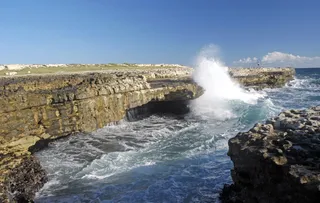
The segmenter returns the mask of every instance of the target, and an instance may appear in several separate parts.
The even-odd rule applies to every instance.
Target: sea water
[[[320,69],[296,69],[296,78],[284,87],[276,89],[265,89],[261,91],[247,91],[243,89],[228,76],[226,67],[208,50],[204,50],[199,55],[194,66],[195,70],[194,79],[207,90],[203,96],[195,100],[190,104],[191,112],[181,117],[153,115],[143,119],[130,122],[123,120],[118,125],[108,126],[89,134],[80,134],[53,142],[46,149],[36,153],[43,167],[47,171],[49,180],[37,194],[35,202],[135,202],[219,202],[219,193],[225,184],[231,183],[230,169],[234,166],[227,155],[228,145],[228,139],[234,136],[240,131],[245,131],[251,128],[256,122],[262,122],[288,108],[304,108],[320,104]]]

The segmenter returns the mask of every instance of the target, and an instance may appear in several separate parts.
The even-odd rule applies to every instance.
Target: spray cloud
[[[205,113],[213,113],[216,118],[224,119],[232,116],[232,110],[231,112],[230,102],[235,100],[247,103],[252,104],[256,103],[258,98],[262,96],[256,92],[248,92],[243,89],[234,81],[233,81],[228,72],[228,67],[225,66],[223,62],[220,61],[218,56],[219,52],[219,48],[215,45],[209,45],[202,49],[196,58],[195,69],[193,76],[193,79],[201,86],[206,90],[203,96],[193,102],[192,106],[195,112],[202,114]]]

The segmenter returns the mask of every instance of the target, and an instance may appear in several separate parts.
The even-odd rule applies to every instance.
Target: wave
[[[128,151],[126,152],[112,152],[104,155],[100,158],[95,160],[89,165],[82,170],[76,174],[76,178],[87,179],[104,179],[108,177],[128,171],[138,167],[151,165],[155,164],[155,162],[146,158],[141,159],[141,153],[138,151]]]
[[[315,89],[319,89],[320,87],[320,79],[316,78],[310,78],[304,77],[306,78],[293,78],[295,79],[287,83],[285,87],[297,89],[308,89],[310,90]]]
[[[232,80],[232,79],[228,73],[228,67],[225,66],[217,56],[218,52],[218,48],[214,45],[209,46],[204,48],[199,54],[196,60],[195,69],[193,77],[196,82],[205,89],[205,93],[200,98],[196,100],[192,103],[193,111],[202,114],[210,112],[218,119],[229,119],[235,117],[228,102],[235,100],[249,104],[255,104],[259,98],[263,97],[263,95],[253,90],[249,91],[241,88],[239,84]]]

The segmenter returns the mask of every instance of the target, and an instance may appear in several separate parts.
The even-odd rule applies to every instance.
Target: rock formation
[[[124,63],[120,64],[111,63],[107,64],[14,64],[0,65],[0,75],[10,75],[41,74],[51,73],[58,72],[71,72],[94,71],[102,70],[112,72],[116,69],[126,70],[125,69],[131,70],[133,69],[142,71],[144,69],[145,73],[151,69],[158,69],[162,68],[163,72],[166,68],[167,70],[180,69],[178,70],[188,69],[187,67],[179,64],[136,64]],[[238,82],[243,85],[247,87],[249,86],[258,89],[269,87],[273,88],[276,87],[280,87],[290,80],[292,80],[295,73],[295,69],[291,68],[229,68],[229,74]]]
[[[258,202],[265,203],[269,202],[276,203],[280,202],[301,203],[311,203],[318,202],[320,198],[320,106],[304,110],[292,110],[283,112],[273,119],[267,120],[265,124],[256,124],[252,129],[247,132],[237,134],[235,137],[229,140],[229,155],[234,164],[234,168],[231,173],[234,184],[230,186],[225,187],[221,197],[223,202],[245,202],[254,203]]]
[[[91,132],[108,124],[123,119],[127,110],[140,106],[149,102],[185,100],[197,98],[203,93],[203,89],[193,82],[190,77],[192,69],[185,68],[181,69],[171,69],[147,71],[122,71],[71,74],[28,76],[1,78],[0,83],[0,156],[0,194],[2,201],[6,201],[10,198],[16,201],[31,200],[36,190],[42,186],[46,179],[44,172],[36,159],[31,156],[31,152],[41,149],[49,141],[78,132]]]
[[[229,71],[230,75],[241,84],[244,86],[248,86],[256,88],[254,89],[271,88],[280,87],[284,85],[289,81],[294,79],[295,71],[295,69],[291,68],[230,68]]]

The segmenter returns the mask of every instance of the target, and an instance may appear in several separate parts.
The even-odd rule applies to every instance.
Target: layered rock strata
[[[320,106],[304,110],[292,110],[283,112],[273,119],[267,120],[265,124],[256,124],[252,129],[247,132],[239,133],[233,138],[229,140],[229,155],[234,164],[234,168],[231,173],[234,184],[224,188],[222,195],[223,202],[245,202],[254,203],[259,202],[264,203],[271,202],[276,203],[280,202],[301,203],[312,203],[320,201]]]
[[[114,72],[115,69],[126,70],[133,70],[137,71],[144,72],[149,75],[147,72],[154,72],[154,69],[162,70],[162,73],[166,71],[170,74],[172,73],[172,70],[179,70],[180,72],[188,69],[187,67],[182,65],[176,64],[130,64],[126,63],[122,64],[115,64],[112,63],[108,64],[22,64],[0,65],[0,76],[24,75],[37,74],[50,74],[58,72],[61,73],[65,73],[89,71],[96,71],[102,70],[105,72]],[[292,80],[295,73],[295,70],[292,68],[272,68],[229,68],[229,74],[236,80],[241,84],[248,87],[249,86],[254,88],[259,89],[266,87],[280,87],[290,80]]]
[[[188,100],[196,98],[203,94],[203,89],[193,82],[190,77],[191,69],[183,69],[160,70],[146,71],[104,72],[59,75],[47,75],[1,78],[0,83],[0,189],[0,203],[11,200],[16,201],[32,200],[35,191],[41,187],[46,180],[45,174],[37,160],[32,157],[31,153],[44,147],[49,141],[78,132],[91,132],[108,124],[119,121],[125,117],[127,110],[143,105],[149,102]]]
[[[230,68],[229,71],[230,75],[237,81],[244,86],[248,87],[253,87],[257,89],[268,88],[273,88],[280,87],[284,85],[289,81],[294,79],[295,71],[295,69],[291,68]]]

